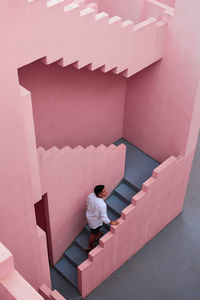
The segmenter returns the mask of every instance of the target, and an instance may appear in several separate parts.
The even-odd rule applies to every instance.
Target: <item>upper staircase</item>
[[[19,13],[22,18],[17,18],[17,10],[13,16],[16,20],[15,35],[17,38],[15,42],[18,67],[21,67],[38,59],[42,58],[44,63],[49,64],[56,62],[63,67],[73,64],[73,66],[79,69],[86,66],[92,71],[100,68],[101,71],[106,72],[111,71],[117,74],[122,73],[125,77],[129,77],[163,57],[164,52],[165,40],[168,24],[167,18],[171,15],[171,10],[165,5],[161,5],[159,1],[147,0],[145,12],[144,21],[136,24],[131,20],[123,20],[118,16],[114,16],[110,17],[106,12],[98,12],[98,8],[96,3],[92,3],[86,4],[84,0],[77,0],[73,1],[65,0],[51,0],[47,1],[40,0],[34,1],[20,3],[20,8],[16,7],[15,10],[19,9]],[[37,13],[37,22],[34,20]]]
[[[50,25],[48,32],[48,38],[49,46],[47,50],[47,55],[43,61],[47,64],[60,60],[58,63],[62,66],[66,66],[72,64],[79,69],[86,66],[92,71],[99,68],[104,72],[112,71],[117,74],[122,72],[125,77],[129,77],[156,61],[163,57],[164,44],[167,27],[167,22],[151,17],[144,21],[138,24],[134,24],[131,20],[127,20],[123,21],[119,16],[110,17],[106,12],[97,13],[97,6],[94,2],[83,7],[84,1],[80,0],[67,5],[63,8],[61,4],[57,4],[58,7],[53,6],[49,7],[48,22]],[[53,20],[60,18],[56,24],[57,31]],[[67,42],[63,42],[63,37],[66,37]]]

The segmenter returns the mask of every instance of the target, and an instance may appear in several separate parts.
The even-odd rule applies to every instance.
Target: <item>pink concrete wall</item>
[[[176,0],[159,0],[159,2],[161,2],[172,7],[175,7],[175,4]]]
[[[37,161],[32,114],[30,108],[30,103],[26,95],[22,92],[21,97],[17,74],[17,70],[13,44],[13,34],[11,30],[10,7],[8,1],[0,1],[1,23],[0,31],[2,47],[1,48],[0,63],[1,67],[0,110],[0,129],[1,151],[0,159],[1,171],[0,189],[1,193],[0,210],[0,233],[1,241],[15,256],[15,268],[37,289],[44,282],[49,274],[45,274],[45,278],[41,272],[39,246],[33,204],[41,192],[39,178],[37,174]]]
[[[128,77],[163,57],[163,44],[165,37],[165,31],[166,24],[158,22],[154,19],[150,19],[143,23],[134,25],[132,21],[123,20],[118,16],[111,17],[106,13],[97,14],[97,10],[95,5],[85,6],[82,0],[69,4],[69,1],[39,1],[27,2],[20,0],[20,6],[13,5],[11,13],[15,24],[14,28],[17,62],[18,68],[37,59],[44,57],[43,61],[48,64],[56,61],[63,66],[74,64],[79,69],[85,66],[92,70],[96,69],[100,67],[103,72],[107,72],[111,70],[115,73],[118,73],[128,69],[123,75]],[[138,2],[134,1],[134,5],[139,2],[144,9],[143,1]],[[37,22],[36,22],[34,15],[38,15]],[[26,41],[24,47],[22,47],[24,41]],[[134,48],[134,52],[130,50]],[[80,5],[76,2],[81,2]]]
[[[176,0],[175,16],[170,18],[164,58],[161,62],[157,63],[137,74],[128,80],[127,91],[124,130],[124,137],[161,162],[173,153],[175,155],[189,153],[194,150],[198,132],[198,125],[190,133],[190,129],[195,102],[200,100],[195,100],[200,74],[200,40],[199,29],[196,23],[200,6],[197,2],[189,4],[187,0]],[[199,123],[196,115],[194,123]],[[188,142],[189,136],[191,137],[189,144]]]
[[[133,197],[132,204],[123,210],[118,226],[111,226],[111,231],[100,239],[100,245],[90,252],[87,260],[78,267],[78,280],[79,290],[84,298],[87,295],[124,263],[160,231],[182,211],[183,202],[194,152],[184,158],[180,156],[176,158],[172,156],[154,170],[151,178],[144,183],[141,191]]]
[[[104,11],[110,14],[110,16],[114,16],[117,15],[121,17],[125,20],[128,19],[132,20],[136,23],[138,23],[140,19],[141,12],[143,8],[145,1],[146,0],[123,0],[125,1],[117,0],[94,0],[93,2],[97,3],[98,5],[98,11],[100,12]],[[85,1],[88,3],[91,1],[89,0]]]
[[[40,259],[41,271],[43,274],[43,278],[47,279],[44,282],[42,282],[50,288],[51,288],[51,281],[49,269],[49,263],[47,247],[47,238],[45,232],[38,226],[37,225],[38,237],[39,243],[40,255]],[[46,275],[48,274],[49,276]]]
[[[8,274],[13,272],[14,270],[14,261],[13,256],[9,250],[0,242],[0,280],[8,275]]]
[[[28,284],[20,274],[15,270],[14,265],[13,255],[10,252],[1,242],[0,244],[0,299],[3,300],[25,300],[29,299],[34,300],[41,300],[43,299],[30,284]]]
[[[108,43],[112,48],[107,48],[106,41],[112,40],[113,33],[117,34],[116,26],[121,24],[120,19],[111,19],[108,23],[114,25],[108,36],[106,31],[99,29],[97,23],[108,28],[107,15],[99,19],[95,16],[95,10],[89,10],[82,12],[82,17],[78,27],[76,22],[79,9],[66,12],[64,15],[60,14],[66,1],[59,5],[47,9],[45,1],[35,1],[14,0],[0,2],[1,19],[1,50],[0,63],[1,67],[0,112],[0,127],[1,151],[0,162],[2,174],[0,184],[1,195],[0,208],[0,217],[1,221],[0,232],[1,240],[15,256],[15,264],[17,269],[36,289],[49,278],[49,273],[44,275],[41,271],[40,256],[40,243],[37,232],[33,204],[40,199],[41,193],[35,152],[36,148],[30,99],[30,95],[22,89],[20,98],[20,90],[18,82],[16,68],[22,66],[42,57],[47,56],[46,62],[64,58],[60,63],[67,64],[80,60],[76,67],[81,67],[90,62],[86,46],[90,41],[91,25],[95,25],[94,33],[96,37],[94,41],[99,48],[88,48],[95,59],[94,68],[104,63],[105,55],[101,56],[102,49],[110,50],[108,59],[112,58],[113,47],[117,49],[117,39],[113,39],[113,43]],[[163,61],[142,72],[129,81],[128,85],[125,128],[125,137],[159,160],[163,160],[172,154],[186,154],[192,156],[197,136],[198,114],[194,113],[194,109],[198,106],[199,95],[197,91],[199,76],[199,61],[200,45],[197,22],[200,3],[196,2],[189,2],[185,0],[176,0],[176,10],[175,17],[170,22],[165,57]],[[91,278],[86,274],[83,280],[89,280],[83,288],[83,293],[89,292],[88,283],[93,287],[107,277],[114,268],[107,269],[108,263],[103,271],[97,255],[97,266],[101,271],[98,278]],[[153,234],[160,229],[160,216],[165,214],[165,210],[160,210],[151,226]],[[176,174],[176,182],[181,182],[184,187],[189,173],[183,171]],[[116,247],[120,238],[127,238],[122,229],[127,219],[121,223],[116,241]],[[163,47],[163,35],[160,36],[160,28],[166,27],[164,23],[157,22],[160,39],[158,43]],[[111,268],[114,263],[115,255],[111,256],[110,247],[105,261],[111,262]],[[184,188],[181,195],[173,212],[180,210],[184,193]],[[153,40],[147,40],[147,48],[152,53],[158,46],[151,48]],[[122,250],[119,254],[120,264],[126,255]],[[143,50],[139,58],[142,62],[147,52]],[[119,60],[123,62],[120,67],[124,67],[125,51]],[[116,65],[108,65],[108,69],[120,65],[118,60]],[[169,177],[165,186],[166,190],[171,182]],[[133,214],[137,211],[137,207],[130,207]],[[78,39],[76,33],[80,32],[83,39]],[[148,26],[144,26],[145,39]],[[134,43],[130,49],[134,56]],[[142,25],[136,25],[137,32]],[[158,182],[159,178],[155,182],[159,192]],[[68,45],[73,46],[68,53]],[[128,49],[125,42],[123,49]],[[67,20],[66,24],[64,19],[67,14]],[[113,55],[114,59],[121,56]],[[104,34],[108,40],[103,39]],[[192,165],[190,160],[187,165]],[[92,262],[87,262],[90,267]],[[100,39],[99,31],[102,35]]]
[[[94,187],[98,184],[104,184],[109,194],[122,178],[124,174],[125,156],[126,149],[123,144],[119,146],[112,145],[107,148],[103,144],[98,147],[90,146],[84,149],[80,145],[73,150],[67,146],[59,151],[55,146],[47,151],[39,147],[38,154],[41,178],[42,193],[48,195],[49,216],[53,255],[53,260],[55,264],[60,257],[73,240],[80,232],[86,223],[86,199],[89,193],[93,191]]]
[[[44,300],[64,300],[67,299],[63,297],[57,290],[51,291],[51,289],[49,289],[46,285],[42,285],[39,290],[39,293],[43,296]]]
[[[78,145],[87,146],[92,145],[96,146],[102,144],[109,145],[118,139],[122,137],[123,131],[124,104],[126,88],[126,79],[112,74],[104,74],[100,71],[92,72],[86,69],[80,70],[79,71],[72,67],[63,68],[55,64],[47,66],[40,62],[36,62],[19,70],[19,79],[21,84],[31,91],[37,146],[41,146],[48,148],[52,146],[63,147],[67,145],[74,147]]]
[[[29,299],[34,300],[43,300],[44,298],[26,281],[24,279],[15,269],[13,272],[6,277],[1,280],[0,281],[0,295],[2,300],[25,300]]]

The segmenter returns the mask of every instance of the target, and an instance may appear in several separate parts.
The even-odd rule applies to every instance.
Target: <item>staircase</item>
[[[125,144],[127,148],[126,162],[125,175],[121,182],[118,184],[106,201],[107,205],[107,212],[110,219],[113,220],[119,219],[123,210],[132,203],[132,197],[136,195],[142,187],[142,183],[151,176],[153,168],[154,169],[160,164],[124,139],[121,139],[115,143],[116,145]],[[78,289],[78,280],[77,267],[87,259],[88,255],[85,251],[88,244],[89,236],[90,233],[88,224],[86,225],[70,246],[64,253],[62,257],[54,267],[64,278],[76,288]],[[102,229],[106,235],[110,230],[110,226],[104,224]],[[99,244],[96,242],[96,246]]]
[[[122,73],[125,77],[129,77],[163,57],[164,43],[167,30],[167,22],[151,17],[138,24],[134,24],[131,20],[127,20],[123,21],[119,16],[110,17],[106,12],[97,13],[97,4],[91,3],[83,8],[83,1],[77,1],[67,5],[63,8],[62,4],[54,2],[55,4],[49,7],[47,13],[47,21],[50,27],[47,34],[47,41],[48,45],[47,54],[43,61],[48,64],[58,61],[58,64],[64,67],[71,64],[78,69],[86,67],[92,71],[99,68],[104,72],[112,71],[116,74]],[[57,31],[53,20],[59,18],[57,24]],[[62,41],[65,35],[67,43]]]
[[[18,68],[30,63],[40,58],[44,63],[49,64],[55,62],[64,67],[71,64],[78,69],[86,67],[92,71],[98,69],[104,72],[112,71],[116,74],[121,73],[124,77],[129,77],[163,57],[164,51],[165,41],[168,25],[168,17],[172,15],[172,10],[167,6],[159,3],[159,1],[148,0],[146,6],[144,18],[142,22],[135,24],[130,20],[123,20],[118,16],[111,17],[105,12],[98,12],[98,8],[96,3],[92,3],[86,4],[84,0],[51,0],[47,1],[39,0],[31,0],[27,1],[21,1],[20,6],[16,7],[13,15],[16,25],[14,31],[16,38],[15,44]],[[37,14],[37,22],[35,17]]]

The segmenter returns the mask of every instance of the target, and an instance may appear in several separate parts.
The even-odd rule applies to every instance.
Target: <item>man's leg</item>
[[[100,233],[101,226],[95,229],[90,228],[92,229],[90,229],[91,231],[89,239],[89,243],[87,248],[86,250],[87,252],[91,251],[94,247],[94,241],[99,239],[102,235],[101,231]]]
[[[104,232],[100,230],[96,235],[95,233],[95,241],[99,241],[97,240],[102,237],[104,233]]]
[[[94,234],[91,232],[90,234],[88,247],[89,248],[85,249],[89,251],[93,249],[94,245],[93,246],[95,239],[95,234]]]

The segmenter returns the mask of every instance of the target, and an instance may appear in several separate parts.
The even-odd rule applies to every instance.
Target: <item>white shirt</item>
[[[95,229],[98,227],[103,225],[103,223],[107,224],[110,223],[110,220],[107,215],[107,207],[103,199],[101,198],[95,197],[97,196],[93,193],[92,193],[88,195],[87,202],[87,210],[86,215],[90,228]]]

